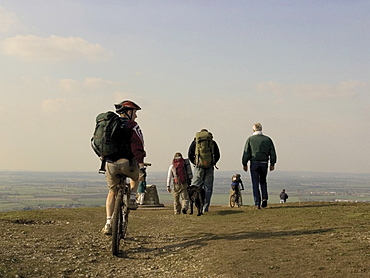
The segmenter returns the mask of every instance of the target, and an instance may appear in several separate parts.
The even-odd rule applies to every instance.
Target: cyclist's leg
[[[132,180],[134,179],[130,178],[130,186],[131,196],[132,196],[136,197],[138,185],[139,185],[139,181],[138,179],[136,180]]]
[[[117,193],[117,186],[120,180],[116,177],[116,173],[117,169],[113,163],[107,163],[106,166],[106,179],[108,188],[108,192],[106,200],[106,213],[107,221],[105,226],[102,230],[103,233],[107,234],[111,234],[111,221],[114,209],[115,199],[115,197]]]
[[[235,202],[238,203],[239,201],[239,190],[238,186],[235,186]]]
[[[135,162],[130,162],[129,160],[125,159],[121,159],[116,162],[120,173],[125,175],[130,178],[130,184],[131,192],[129,202],[129,208],[133,210],[137,210],[136,196],[137,190],[139,183],[139,179],[138,181],[139,175],[139,167],[137,163]]]

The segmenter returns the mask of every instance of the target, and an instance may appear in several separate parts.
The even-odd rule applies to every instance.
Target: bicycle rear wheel
[[[233,193],[230,197],[230,199],[229,204],[232,209],[235,205],[235,196]]]
[[[122,231],[123,213],[122,214],[123,200],[123,195],[122,190],[119,190],[117,195],[116,198],[112,220],[112,255],[117,256],[119,252],[119,249]]]
[[[126,191],[122,198],[123,202],[122,213],[122,222],[121,229],[122,227],[121,235],[121,239],[124,239],[126,236],[128,225],[128,218],[129,212],[128,205],[129,201],[130,191],[128,187],[126,187]]]
[[[238,203],[238,207],[241,207],[243,205],[242,200],[242,196],[243,195],[239,194]]]

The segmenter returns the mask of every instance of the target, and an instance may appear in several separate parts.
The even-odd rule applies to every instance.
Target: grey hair
[[[253,130],[256,131],[262,131],[262,124],[260,123],[255,123],[253,126]]]

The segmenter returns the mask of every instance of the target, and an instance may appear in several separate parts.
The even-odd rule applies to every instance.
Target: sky
[[[242,171],[241,159],[246,139],[252,135],[252,125],[259,121],[262,125],[264,134],[272,138],[278,155],[275,171],[305,171],[359,173],[369,173],[370,141],[370,0],[347,1],[333,0],[322,1],[280,0],[246,1],[232,0],[139,0],[135,1],[121,0],[36,0],[32,1],[0,0],[0,171],[98,171],[100,160],[91,149],[90,142],[95,125],[95,118],[99,113],[114,110],[114,104],[128,98],[141,105],[137,121],[143,131],[147,155],[146,161],[152,163],[150,171],[167,171],[175,152],[181,152],[186,158],[189,146],[197,131],[205,127],[211,132],[220,149],[219,171]]]

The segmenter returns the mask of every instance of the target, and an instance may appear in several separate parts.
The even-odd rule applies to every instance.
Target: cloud
[[[61,90],[63,92],[70,93],[93,92],[108,92],[114,90],[113,88],[118,86],[121,84],[118,82],[112,81],[99,78],[85,78],[84,80],[80,81],[72,79],[63,79],[59,81],[58,86]]]
[[[286,95],[289,96],[293,95],[299,98],[318,100],[321,99],[349,98],[351,98],[361,94],[362,90],[367,88],[370,86],[368,84],[357,81],[346,81],[344,82],[340,82],[336,85],[320,84],[302,84],[284,85],[277,83],[273,82],[269,82],[257,84],[256,88],[258,91],[271,93],[277,96],[282,96]]]
[[[1,47],[4,54],[28,61],[63,61],[68,60],[83,59],[94,62],[101,61],[106,61],[112,58],[113,54],[99,45],[90,43],[81,38],[73,37],[59,37],[53,35],[47,38],[44,38],[31,35],[24,36],[20,35],[5,39],[1,42]]]
[[[13,13],[9,12],[4,8],[0,6],[0,32],[3,33],[10,31],[13,29],[14,29],[21,25],[20,24],[17,18],[17,16]]]
[[[131,93],[128,93],[120,91],[116,91],[115,93],[114,91],[114,97],[115,103],[119,103],[124,100],[131,100],[138,104],[139,106],[143,106],[140,103],[144,102],[144,100],[143,98]]]
[[[283,85],[273,82],[267,82],[265,83],[258,83],[256,87],[258,91],[267,92],[269,92],[275,95],[279,96],[284,95],[287,91],[287,87]]]
[[[59,81],[59,87],[61,88],[63,92],[74,93],[79,91],[80,89],[80,85],[79,81],[71,79],[63,79]]]
[[[110,86],[116,86],[120,84],[119,82],[110,81],[108,80],[104,80],[100,78],[86,78],[83,83],[84,87],[89,88],[102,88]]]
[[[67,104],[67,100],[65,99],[47,99],[49,100],[44,100],[42,103],[42,111],[46,113],[57,113],[61,111],[66,111],[68,106]]]

